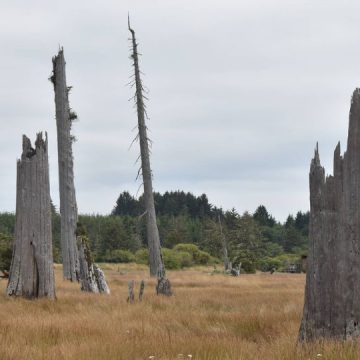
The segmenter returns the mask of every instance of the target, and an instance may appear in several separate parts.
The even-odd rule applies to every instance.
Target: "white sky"
[[[58,204],[58,192],[55,114],[52,84],[47,80],[51,73],[52,59],[61,44],[65,49],[68,85],[73,85],[70,101],[80,120],[73,128],[78,141],[74,146],[76,187],[79,212],[84,213],[110,213],[119,194],[126,189],[135,194],[139,186],[136,181],[138,145],[128,148],[135,134],[136,115],[130,101],[132,90],[125,86],[131,73],[127,25],[128,10],[140,44],[142,70],[146,75],[143,80],[150,90],[150,101],[148,105],[150,136],[154,142],[152,162],[155,191],[181,190],[207,194],[211,203],[226,209],[234,207],[241,213],[246,210],[253,212],[259,204],[264,204],[277,219],[283,221],[289,213],[308,209],[308,170],[315,143],[319,141],[321,159],[328,172],[332,171],[331,159],[338,139],[344,146],[347,132],[350,97],[360,78],[360,3],[356,1],[228,0],[218,1],[192,0],[84,0],[70,1],[0,0],[0,44],[2,51],[0,59],[0,118],[1,122],[0,163],[0,211],[14,211],[15,205],[16,159],[21,155],[21,137],[24,133],[34,140],[37,130],[47,130],[49,134],[52,199]]]

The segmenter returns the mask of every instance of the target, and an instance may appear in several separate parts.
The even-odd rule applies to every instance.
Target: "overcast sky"
[[[200,0],[66,0],[58,1],[38,0],[1,0],[0,5],[0,117],[1,121],[0,162],[0,211],[15,211],[16,159],[21,155],[21,136],[25,132],[33,141],[38,130],[48,130],[52,197],[55,204],[59,203],[55,112],[52,85],[48,80],[52,67],[51,59],[57,52],[59,45],[64,46],[67,68],[68,85],[73,85],[70,101],[80,120],[73,128],[78,141],[74,145],[75,179],[79,212],[107,214],[111,211],[119,194],[126,189],[135,195],[140,184],[135,181],[138,166],[134,164],[139,152],[137,143],[129,150],[137,120],[130,98],[133,90],[126,86],[131,74],[127,25],[128,10],[138,39],[144,82],[151,91],[148,105],[150,136],[153,141],[152,165],[155,191],[181,190],[207,194],[211,203],[226,209],[234,207],[241,213],[246,210],[253,212],[259,204],[264,204],[277,219],[283,221],[287,215],[309,207],[308,180],[309,165],[315,144],[319,140],[321,159],[328,173],[333,171],[331,161],[336,143],[340,140],[343,152],[347,133],[349,107],[352,91],[360,84],[360,5],[359,1],[225,0],[220,1]]]

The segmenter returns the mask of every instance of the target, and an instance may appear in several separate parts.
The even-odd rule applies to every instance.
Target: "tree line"
[[[290,214],[285,222],[281,223],[274,218],[262,204],[251,214],[247,212],[240,214],[234,209],[225,211],[212,205],[205,194],[198,196],[182,191],[173,191],[162,194],[155,192],[154,195],[160,239],[162,248],[173,249],[179,244],[194,244],[202,251],[207,253],[214,259],[222,260],[222,236],[226,239],[230,261],[235,265],[240,263],[245,272],[252,272],[256,269],[268,271],[272,268],[280,269],[286,261],[294,261],[307,252],[309,224],[309,213],[300,211],[294,216]],[[79,215],[79,221],[87,230],[91,247],[95,261],[102,262],[134,261],[134,256],[138,251],[139,259],[142,251],[147,248],[146,235],[146,226],[142,213],[143,196],[137,199],[125,190],[120,194],[110,215]],[[9,253],[9,248],[14,231],[15,221],[15,215],[11,213],[0,213],[0,231],[2,235],[0,245],[0,252],[6,257]],[[53,249],[55,262],[61,262],[60,239],[60,216],[56,208],[52,206]],[[169,257],[169,251],[165,249],[165,257]]]

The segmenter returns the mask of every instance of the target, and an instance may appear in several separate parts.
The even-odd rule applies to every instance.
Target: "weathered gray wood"
[[[70,89],[66,84],[65,63],[63,49],[60,49],[58,55],[53,58],[53,74],[50,80],[54,83],[58,142],[59,183],[60,191],[61,238],[61,243],[63,266],[64,277],[72,281],[81,281],[81,290],[99,293],[97,292],[109,294],[110,290],[106,282],[105,276],[102,270],[92,261],[89,247],[85,236],[81,236],[76,241],[77,229],[77,221],[78,217],[74,181],[72,145],[74,138],[71,134],[71,129],[72,121],[76,119],[77,115],[70,109],[68,97]]]
[[[63,49],[60,49],[57,56],[53,57],[53,72],[51,80],[53,82],[55,94],[56,119],[57,129],[58,151],[59,180],[60,198],[61,232],[61,250],[63,265],[63,272],[64,278],[73,281],[79,280],[79,267],[75,232],[78,217],[74,181],[72,143],[74,138],[71,134],[72,121],[76,118],[76,114],[70,109],[68,96],[70,89],[66,83],[65,62]]]
[[[89,248],[87,236],[78,236],[77,238],[79,261],[79,277],[81,285],[81,290],[89,292],[98,293],[110,294],[110,290],[108,286],[103,272],[93,261],[91,253]]]
[[[33,149],[27,136],[23,136],[23,149],[21,158],[17,164],[17,189],[16,212],[15,238],[12,261],[7,289],[7,295],[22,296],[29,298],[47,297],[55,300],[55,289],[53,263],[50,195],[47,134],[45,140],[39,132]]]
[[[93,265],[94,269],[95,278],[97,279],[97,282],[99,290],[100,293],[109,294],[110,294],[110,288],[109,288],[105,278],[105,275],[103,271],[98,265],[94,263]]]
[[[143,298],[145,284],[143,279],[140,284],[139,297],[139,301],[141,302]]]
[[[173,294],[171,288],[171,284],[169,280],[167,278],[163,277],[159,277],[157,283],[156,287],[156,291],[157,295],[159,295],[172,296]]]
[[[320,162],[318,147],[316,147],[315,155],[311,163],[309,179],[310,185],[310,223],[309,234],[310,240],[309,255],[307,261],[307,268],[304,309],[299,335],[301,341],[315,340],[321,338],[351,339],[360,336],[360,290],[359,286],[360,280],[360,90],[356,89],[353,94],[350,113],[347,149],[342,158],[339,143],[336,148],[334,154],[334,176],[325,176],[325,171]]]
[[[91,254],[90,253],[86,238],[82,236],[78,236],[77,238],[79,261],[79,277],[82,291],[92,292],[97,293],[99,292],[92,264]]]
[[[134,284],[135,286],[134,280],[132,280],[128,282],[128,295],[127,302],[130,303],[134,303],[135,299],[134,292]]]
[[[230,273],[231,275],[236,277],[239,276],[240,276],[241,267],[241,263],[240,263],[237,268],[235,268],[231,267],[230,269]]]
[[[134,31],[130,26],[130,21],[128,27],[132,37],[132,55],[134,70],[136,92],[135,96],[137,108],[139,137],[140,147],[141,166],[144,189],[144,198],[147,233],[147,239],[149,251],[149,255],[150,275],[163,277],[165,274],[165,269],[162,258],[159,234],[157,225],[153,193],[152,176],[151,170],[147,129],[145,122],[145,109],[142,83],[140,75],[138,56],[137,44]]]

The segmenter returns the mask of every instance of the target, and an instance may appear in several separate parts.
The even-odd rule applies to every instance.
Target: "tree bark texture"
[[[360,281],[360,90],[356,89],[353,94],[350,111],[347,150],[342,158],[339,143],[336,148],[334,154],[334,172],[332,176],[325,176],[325,171],[320,162],[318,147],[316,147],[314,158],[311,162],[309,178],[310,186],[310,226],[309,233],[310,243],[306,281],[304,310],[299,335],[299,341],[307,341],[322,338],[352,339],[360,336],[360,289],[359,285]]]
[[[139,137],[140,146],[141,166],[144,189],[144,197],[147,235],[147,239],[149,251],[150,276],[164,277],[165,270],[161,253],[161,248],[158,227],[157,228],[156,216],[153,193],[152,179],[152,175],[150,163],[149,145],[149,141],[147,133],[147,128],[145,122],[145,110],[142,81],[141,82],[140,73],[138,55],[137,44],[134,30],[131,29],[129,24],[129,30],[132,35],[132,55],[134,70],[136,92],[135,96],[137,109]]]
[[[163,277],[159,278],[158,278],[157,284],[156,287],[156,291],[157,295],[173,296],[171,295],[173,295],[170,282],[167,278]]]
[[[83,236],[78,236],[77,239],[78,244],[79,264],[79,268],[80,272],[79,276],[81,285],[81,290],[89,292],[98,293],[110,294],[110,290],[106,282],[105,277],[103,272],[93,261],[89,247],[87,238]]]
[[[53,265],[51,215],[47,135],[45,141],[39,132],[33,149],[27,136],[23,136],[23,149],[21,158],[17,163],[17,182],[15,238],[7,291],[7,295],[22,296],[28,298],[48,297],[55,300],[55,289]]]
[[[63,49],[60,49],[57,56],[52,59],[53,65],[53,74],[50,80],[53,82],[55,94],[56,118],[57,129],[58,151],[59,180],[60,198],[61,232],[61,250],[63,265],[63,272],[64,278],[73,281],[79,280],[79,269],[76,238],[76,229],[78,217],[74,181],[72,143],[74,138],[71,134],[72,121],[76,118],[76,114],[70,109],[68,96],[70,89],[66,83],[65,62]]]

